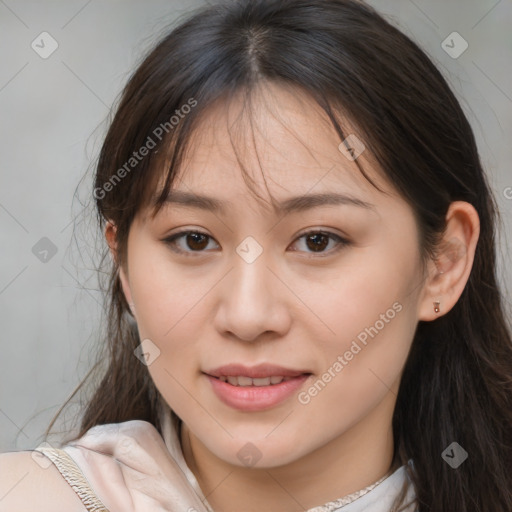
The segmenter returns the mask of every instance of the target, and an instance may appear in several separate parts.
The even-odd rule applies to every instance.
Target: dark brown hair
[[[389,180],[410,205],[417,220],[423,258],[434,255],[450,202],[461,200],[473,204],[480,218],[480,236],[469,281],[454,308],[433,322],[419,322],[402,378],[393,419],[395,458],[402,466],[412,459],[415,465],[406,467],[415,488],[419,512],[508,512],[512,511],[512,344],[496,276],[495,228],[498,212],[483,171],[473,132],[459,104],[442,75],[422,50],[365,3],[353,0],[244,0],[221,3],[199,9],[165,36],[138,67],[125,87],[99,156],[94,190],[100,230],[109,219],[117,226],[118,262],[111,263],[106,245],[102,263],[108,266],[106,344],[94,368],[100,375],[82,416],[79,437],[95,425],[138,419],[149,421],[160,431],[157,408],[160,397],[146,368],[133,354],[140,341],[120,285],[117,266],[125,264],[127,236],[134,217],[144,207],[152,205],[157,213],[182,162],[190,137],[207,108],[217,101],[227,102],[242,91],[249,102],[256,87],[270,82],[306,92],[327,114],[341,141],[346,137],[339,119],[348,119]],[[454,471],[442,458],[440,453],[455,440],[470,454],[468,460]],[[127,167],[134,151],[148,145],[149,137],[157,144],[146,157]],[[157,203],[150,203],[158,178],[166,179]],[[170,120],[174,114],[180,118],[175,126]],[[76,391],[93,375],[92,369]]]

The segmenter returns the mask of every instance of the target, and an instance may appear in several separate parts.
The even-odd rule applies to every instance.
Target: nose
[[[289,303],[289,292],[280,279],[276,278],[276,272],[268,266],[268,261],[262,256],[252,263],[248,263],[237,256],[234,260],[234,267],[222,281],[219,291],[219,302],[214,321],[214,325],[218,332],[224,335],[228,333],[237,338],[244,341],[256,341],[264,337],[279,337],[285,335],[290,328],[291,318]]]

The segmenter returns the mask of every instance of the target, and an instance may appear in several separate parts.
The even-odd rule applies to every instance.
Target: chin
[[[222,443],[212,446],[208,445],[213,441],[210,436],[208,443],[204,443],[206,447],[220,459],[229,464],[241,467],[261,469],[268,468],[274,468],[286,465],[294,462],[306,454],[304,440],[286,439],[282,436],[277,436],[272,440],[264,438],[268,433],[267,429],[264,435],[258,437],[246,436],[238,436],[227,443]],[[300,445],[300,452],[296,449]]]

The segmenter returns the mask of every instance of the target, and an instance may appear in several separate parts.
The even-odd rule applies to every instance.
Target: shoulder
[[[74,491],[64,479],[55,466],[41,454],[32,450],[0,453],[0,512],[22,512],[26,511],[51,512],[86,512],[86,509]]]

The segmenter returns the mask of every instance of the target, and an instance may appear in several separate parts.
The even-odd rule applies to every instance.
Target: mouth
[[[292,396],[312,374],[310,371],[294,370],[267,364],[254,367],[247,367],[240,365],[230,365],[217,368],[203,373],[208,380],[215,395],[225,404],[236,409],[246,411],[258,411],[271,408],[281,403]]]

